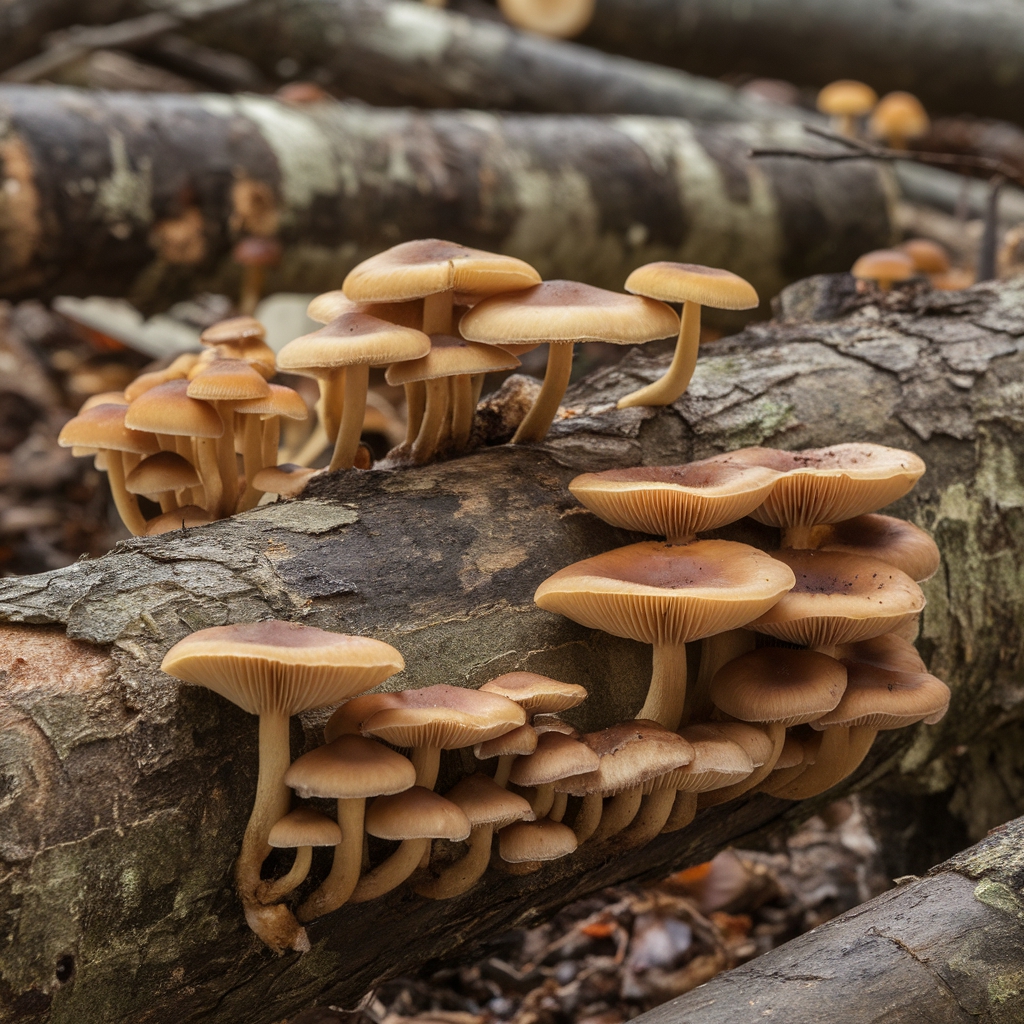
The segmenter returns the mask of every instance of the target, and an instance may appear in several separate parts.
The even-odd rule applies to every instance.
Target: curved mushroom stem
[[[118,512],[126,528],[135,536],[144,535],[147,521],[140,511],[136,496],[129,493],[126,488],[125,481],[126,474],[123,453],[116,451],[110,451],[106,460],[107,475],[112,497]]]
[[[197,471],[201,481],[203,492],[202,507],[212,515],[217,515],[223,500],[223,489],[217,456],[218,450],[217,438],[196,438],[196,447]]]
[[[452,444],[455,451],[462,452],[468,447],[471,437],[476,404],[474,400],[473,376],[462,374],[454,377],[451,382],[452,396],[451,420],[452,426]]]
[[[431,840],[427,839],[404,840],[395,852],[383,862],[360,879],[348,902],[355,903],[365,902],[376,898],[392,890],[408,879],[420,864],[425,854],[429,853]]]
[[[698,799],[698,805],[701,809],[727,802],[753,789],[768,777],[774,769],[785,743],[786,731],[784,726],[779,723],[764,723],[759,726],[767,732],[773,743],[772,752],[764,764],[757,768],[745,779],[726,787],[701,793]]]
[[[328,437],[323,423],[318,421],[310,435],[295,454],[288,460],[302,467],[308,467],[319,458],[324,451],[331,443]]]
[[[554,419],[571,377],[574,346],[573,342],[550,342],[544,380],[540,391],[531,408],[519,426],[512,440],[512,444],[538,443],[544,439]]]
[[[850,738],[850,728],[843,726],[835,726],[823,730],[821,743],[814,764],[809,766],[787,785],[774,789],[773,794],[783,799],[798,800],[805,799],[819,794],[830,788],[845,777],[849,754]]]
[[[654,721],[668,729],[675,731],[681,720],[686,699],[687,667],[685,644],[655,644],[653,654],[653,666],[652,679],[646,700],[641,710],[637,713],[636,718]]]
[[[603,810],[601,820],[599,825],[591,838],[596,842],[610,838],[621,831],[632,822],[639,810],[643,795],[641,786],[634,786],[612,797]]]
[[[415,442],[422,423],[426,401],[426,390],[424,381],[415,381],[404,385],[406,400],[406,415],[407,419],[406,444],[411,445]]]
[[[222,518],[232,515],[235,511],[238,499],[238,471],[234,440],[234,403],[230,401],[219,401],[212,403],[220,415],[223,426],[223,434],[218,440],[217,451],[219,472],[222,488],[222,495],[218,515]]]
[[[437,878],[419,883],[415,888],[416,894],[432,899],[447,899],[464,893],[474,886],[483,875],[490,861],[493,830],[493,825],[487,824],[474,827],[467,842],[468,851],[463,857],[446,867]]]
[[[329,466],[330,471],[345,470],[352,469],[359,444],[365,413],[369,380],[369,365],[352,365],[346,368],[343,410],[337,435],[333,456]]]
[[[680,791],[675,794],[675,798],[671,812],[662,830],[663,834],[680,830],[693,822],[697,809],[697,792]]]
[[[305,846],[296,848],[293,865],[287,873],[279,879],[272,881],[262,881],[257,890],[257,897],[261,903],[268,904],[276,903],[300,885],[308,875],[312,860],[312,846]]]
[[[415,785],[429,789],[433,789],[436,783],[440,764],[440,749],[433,747],[418,747],[413,749],[410,755],[410,759],[416,770],[416,780]]]
[[[503,788],[507,787],[509,776],[513,765],[517,755],[513,754],[509,755],[499,755],[498,761],[494,776],[495,783]]]
[[[330,873],[298,910],[299,921],[307,922],[339,908],[351,897],[360,877],[363,855],[365,798],[338,799],[337,810],[337,820],[342,832],[342,843],[334,848],[334,857]]]
[[[603,811],[603,799],[600,793],[594,792],[585,795],[573,821],[572,827],[577,839],[577,844],[581,845],[593,836],[599,826]]]
[[[710,696],[711,683],[716,673],[727,663],[754,649],[755,645],[754,633],[744,629],[734,629],[704,638],[701,642],[699,667],[694,682],[687,688],[684,711],[681,721],[685,724],[710,721],[715,708]]]
[[[444,431],[449,405],[449,390],[447,378],[440,378],[426,381],[426,405],[420,428],[411,451],[413,462],[426,463],[436,454],[438,442]]]
[[[644,846],[662,832],[673,810],[677,793],[675,789],[661,789],[644,797],[639,810],[630,825],[620,833],[618,839],[624,849],[630,849]]]
[[[664,375],[658,380],[621,398],[616,405],[619,409],[638,406],[664,406],[676,401],[687,389],[696,365],[699,346],[701,319],[701,305],[695,302],[684,302],[680,330],[672,363]]]
[[[540,819],[548,815],[552,807],[555,796],[553,784],[544,784],[536,787],[531,804],[536,819]]]
[[[347,375],[345,368],[338,368],[331,371],[329,377],[321,381],[321,399],[318,405],[318,413],[327,437],[330,444],[334,444],[337,438],[340,423],[343,413],[345,388]]]
[[[555,792],[552,804],[547,816],[551,821],[560,822],[563,820],[567,805],[568,794],[565,792]]]

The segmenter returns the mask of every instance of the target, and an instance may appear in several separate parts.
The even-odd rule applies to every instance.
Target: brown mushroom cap
[[[744,749],[750,758],[755,768],[762,767],[774,753],[774,741],[766,730],[756,725],[737,721],[724,721],[720,722],[703,723],[707,729],[736,743]]]
[[[223,421],[212,406],[187,394],[189,383],[184,380],[172,380],[152,388],[134,400],[125,416],[125,422],[135,429],[175,436],[189,436],[199,438],[220,438],[223,433]]]
[[[872,134],[883,138],[896,137],[906,140],[918,137],[926,133],[930,125],[930,120],[922,104],[913,94],[903,91],[893,91],[882,97],[873,111],[869,124]]]
[[[925,607],[925,598],[917,584],[906,574],[879,560],[844,553],[785,549],[774,554],[791,567],[796,577],[795,586],[775,605],[749,625],[750,629],[768,634],[789,642],[818,647],[850,643],[891,632],[905,624]]]
[[[499,348],[475,343],[449,335],[431,335],[429,352],[420,357],[391,364],[386,373],[386,381],[393,386],[459,375],[469,375],[515,369],[521,365],[517,357]]]
[[[710,698],[719,709],[740,721],[774,723],[790,726],[814,721],[836,707],[846,687],[846,670],[839,661],[821,653],[802,650],[763,648],[745,654],[727,663],[715,675],[711,683]]]
[[[746,280],[727,270],[692,264],[663,261],[648,264],[633,271],[626,280],[625,291],[668,302],[693,302],[714,308],[740,310],[755,308],[759,303],[757,292]]]
[[[263,324],[252,316],[237,316],[220,321],[205,329],[200,336],[200,342],[206,346],[231,345],[238,345],[253,341],[261,342],[265,340],[266,332]]]
[[[871,112],[878,100],[876,91],[866,84],[855,80],[843,79],[832,82],[820,90],[817,99],[817,110],[831,116],[847,116],[860,117]]]
[[[388,695],[392,699],[389,706],[377,711],[362,721],[361,732],[365,735],[373,735],[399,747],[428,747],[436,749],[457,749],[483,742],[523,725],[526,717],[520,706],[500,695],[443,684],[416,690],[407,690]]]
[[[474,745],[474,756],[481,761],[496,757],[505,757],[527,755],[531,754],[536,750],[538,742],[538,731],[528,723],[492,739]]]
[[[415,784],[416,770],[407,758],[375,741],[354,735],[342,735],[336,739],[301,756],[290,766],[284,777],[285,784],[304,798],[358,799],[393,794],[407,790]]]
[[[804,763],[805,754],[803,744],[798,738],[787,732],[782,750],[775,764],[775,770],[795,767]]]
[[[574,281],[548,281],[517,293],[495,295],[479,303],[464,316],[460,324],[460,333],[469,340],[494,346],[512,343],[600,341],[617,344],[636,344],[676,335],[679,329],[678,317],[671,308],[652,299],[614,292]]]
[[[586,743],[555,731],[551,731],[540,735],[535,753],[518,757],[512,766],[508,781],[522,787],[535,787],[549,784],[580,774],[597,771],[600,765],[600,756]]]
[[[850,270],[855,278],[885,282],[902,281],[914,276],[915,270],[913,262],[907,254],[897,250],[883,249],[869,252],[859,257]]]
[[[481,825],[491,825],[495,828],[501,828],[516,821],[534,819],[533,810],[526,799],[499,786],[489,777],[479,772],[462,779],[446,794],[446,798],[460,808],[474,828]]]
[[[418,330],[422,327],[423,313],[423,301],[419,299],[401,302],[365,303],[351,301],[340,289],[320,294],[312,299],[307,307],[306,314],[310,319],[325,325],[347,313],[362,313],[401,326]]]
[[[747,778],[754,770],[754,764],[749,753],[739,744],[711,726],[704,724],[696,724],[682,728],[679,733],[693,747],[694,755],[690,763],[654,781],[657,787],[687,792],[703,792],[726,787]]]
[[[325,726],[324,734],[326,742],[330,742],[342,734],[359,734],[364,721],[379,711],[403,706],[400,692],[382,693],[364,694],[351,698],[340,705],[332,715]]]
[[[199,486],[200,479],[191,463],[178,454],[168,451],[162,451],[145,458],[127,475],[125,483],[126,489],[129,493],[146,495]]]
[[[573,830],[561,823],[545,818],[534,822],[517,822],[502,829],[499,833],[499,857],[507,863],[546,862],[572,854],[577,849],[577,840]]]
[[[259,471],[253,478],[252,484],[254,489],[264,493],[277,494],[283,497],[293,497],[302,492],[311,478],[322,470],[287,463],[276,466],[267,467]]]
[[[930,274],[937,273],[944,273],[949,270],[951,266],[948,254],[945,248],[937,242],[923,238],[914,238],[901,243],[897,248],[909,256],[918,272]]]
[[[394,795],[380,796],[371,803],[366,812],[365,827],[367,833],[378,838],[395,841],[439,838],[457,842],[468,838],[471,828],[469,818],[457,805],[434,792],[421,786],[415,786]]]
[[[644,542],[616,549],[566,567],[542,582],[534,597],[540,608],[564,615],[581,624],[616,635],[650,643],[680,644],[741,626],[765,613],[793,584],[793,575],[787,566],[754,548],[731,541],[706,540],[684,545]]]
[[[266,398],[270,393],[269,386],[266,380],[244,360],[232,358],[221,358],[213,361],[204,367],[188,384],[187,393],[188,397],[209,401],[241,401]]]
[[[341,830],[337,823],[320,812],[308,807],[299,807],[283,817],[271,828],[267,841],[270,846],[277,848],[295,848],[309,846],[338,846],[342,840]]]
[[[280,385],[269,384],[269,393],[266,397],[240,402],[234,407],[236,412],[248,415],[258,415],[265,419],[269,417],[278,416],[290,419],[305,420],[308,416],[308,409],[302,397],[292,388]]]
[[[319,330],[295,339],[284,346],[278,354],[277,361],[279,368],[284,371],[316,376],[314,370],[331,369],[354,365],[380,366],[402,361],[418,359],[429,353],[431,346],[430,339],[420,331],[399,325],[359,312],[349,312],[341,315]]]
[[[147,522],[146,529],[146,536],[156,536],[182,529],[189,529],[209,524],[214,521],[214,516],[206,510],[194,505],[186,505],[154,517]]]
[[[282,253],[282,244],[275,239],[261,236],[249,236],[240,240],[234,247],[232,251],[232,258],[237,262],[245,266],[266,267],[275,266],[280,260]]]
[[[636,467],[583,474],[570,481],[569,489],[578,500],[605,521],[620,528],[680,539],[733,522],[749,514],[766,499],[779,475],[775,470],[759,466],[734,465],[717,459],[708,459],[680,466]]]
[[[898,568],[919,583],[930,579],[939,568],[941,557],[938,547],[930,535],[912,523],[893,517],[877,514],[867,514],[832,525],[820,527],[820,534],[816,536],[816,549],[824,551],[836,551],[872,557]]]
[[[329,705],[373,687],[405,667],[401,654],[388,644],[370,638],[336,634],[295,623],[273,620],[215,627],[198,631],[178,642],[165,654],[161,670],[179,679],[212,689],[248,712],[258,714],[268,711],[290,714]]]
[[[349,273],[343,284],[343,293],[355,302],[390,302],[411,300],[447,291],[468,295],[486,295],[519,290],[539,282],[540,276],[530,265],[516,258],[479,250],[438,239],[422,239],[399,244],[362,262]]]
[[[837,657],[885,669],[909,673],[922,673],[928,671],[925,664],[913,643],[895,634],[885,634],[840,647],[837,652]]]
[[[587,691],[582,685],[565,683],[533,672],[513,672],[504,674],[482,685],[479,690],[499,694],[519,704],[528,716],[557,713],[578,706],[587,698]]]
[[[869,443],[846,443],[824,448],[789,452],[765,448],[748,448],[732,452],[721,458],[743,465],[755,465],[773,469],[781,474],[763,504],[751,512],[752,517],[765,524],[782,528],[835,523],[878,510],[908,493],[925,472],[925,463],[914,453]]]
[[[86,447],[146,455],[155,454],[160,448],[153,434],[132,428],[127,424],[127,417],[130,407],[124,405],[100,404],[80,413],[65,424],[58,437],[58,444],[62,447]]]

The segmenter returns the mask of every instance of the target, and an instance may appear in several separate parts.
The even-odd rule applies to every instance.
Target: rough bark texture
[[[740,72],[777,77],[803,85],[821,86],[843,76],[866,81],[882,92],[900,88],[914,92],[932,112],[971,113],[1021,122],[1021,100],[1024,95],[1024,7],[1012,0],[863,0],[853,3],[836,3],[831,0],[748,0],[740,5],[730,0],[598,0],[593,21],[579,41],[613,52],[639,57],[711,76]]]
[[[682,461],[749,444],[816,446],[855,438],[912,448],[930,465],[916,492],[893,508],[933,532],[944,554],[943,568],[929,583],[920,647],[932,670],[952,684],[954,705],[940,726],[884,733],[859,776],[942,790],[963,743],[983,762],[1019,732],[1024,712],[1024,421],[1024,284],[982,285],[964,293],[892,294],[881,307],[856,296],[846,276],[806,281],[784,293],[780,317],[706,350],[687,395],[669,408],[615,410],[614,399],[663,372],[667,361],[639,353],[577,385],[546,447],[491,449],[421,469],[344,474],[321,479],[304,499],[265,507],[184,535],[132,540],[101,559],[0,584],[0,616],[10,623],[0,637],[0,914],[10,925],[0,939],[0,1022],[181,1021],[270,1024],[317,1000],[349,1004],[376,981],[430,959],[464,953],[475,943],[618,879],[661,875],[765,827],[782,828],[793,809],[764,795],[703,812],[692,827],[624,856],[595,845],[526,878],[491,874],[486,886],[440,906],[403,892],[329,915],[311,926],[312,952],[275,958],[245,928],[228,876],[254,791],[256,721],[205,690],[178,685],[157,670],[166,649],[200,626],[276,616],[378,637],[399,646],[409,667],[391,685],[478,684],[502,672],[523,668],[586,684],[592,695],[573,720],[587,730],[629,717],[639,708],[650,672],[650,648],[581,628],[533,606],[533,590],[553,569],[634,538],[604,525],[576,505],[564,486],[581,469]],[[293,754],[320,742],[321,713],[294,722]],[[772,544],[766,529],[740,523],[724,535]],[[455,754],[443,763],[442,788],[470,766]]]
[[[824,1007],[837,1007],[843,1024],[1013,1024],[1024,1018],[1024,995],[1019,978],[1024,954],[1024,819],[1018,819],[985,841],[931,870],[926,878],[906,883],[773,951],[637,1018],[643,1024],[746,1024],[776,1018],[791,1024],[821,1024]]]
[[[547,278],[573,278],[618,289],[632,269],[651,260],[672,259],[729,267],[770,297],[787,282],[817,271],[846,269],[860,253],[892,240],[891,191],[886,173],[874,166],[749,161],[750,146],[800,143],[804,135],[795,123],[696,126],[684,121],[635,117],[601,118],[383,111],[333,102],[297,108],[254,96],[151,96],[12,86],[0,88],[0,165],[8,183],[0,193],[0,296],[98,293],[124,295],[149,309],[202,289],[236,291],[240,268],[230,261],[231,244],[239,234],[279,234],[286,247],[281,265],[268,275],[267,290],[318,291],[338,286],[354,263],[398,241],[434,235],[524,257]]]

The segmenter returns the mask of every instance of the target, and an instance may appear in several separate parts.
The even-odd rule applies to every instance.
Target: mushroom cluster
[[[834,130],[848,138],[855,139],[863,135],[864,120],[871,136],[883,142],[890,149],[899,151],[908,149],[908,143],[926,134],[930,127],[930,120],[922,104],[913,94],[903,91],[890,92],[880,99],[870,85],[854,80],[843,79],[830,83],[820,90],[817,97],[817,109],[832,119]]]

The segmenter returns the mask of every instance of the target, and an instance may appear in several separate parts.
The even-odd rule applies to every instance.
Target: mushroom
[[[243,277],[238,306],[241,314],[251,314],[256,308],[262,296],[266,270],[277,265],[280,261],[282,253],[281,243],[271,238],[256,236],[248,236],[237,243],[232,252],[233,260],[243,266]]]
[[[127,492],[136,495],[154,496],[160,505],[161,512],[169,512],[182,503],[176,497],[176,492],[180,494],[200,485],[200,479],[191,463],[180,455],[170,451],[162,451],[145,458],[126,476],[125,485]]]
[[[747,281],[726,270],[698,265],[665,261],[648,264],[633,271],[624,283],[627,291],[667,302],[683,302],[683,308],[676,349],[668,371],[657,381],[619,399],[617,408],[670,405],[686,391],[696,366],[700,337],[701,307],[706,306],[722,309],[741,310],[756,308],[759,303],[757,292]]]
[[[832,82],[820,90],[817,99],[817,110],[833,118],[835,130],[846,137],[853,138],[857,137],[857,121],[872,111],[878,100],[876,92],[867,84],[855,80],[843,79]]]
[[[267,840],[272,825],[289,811],[290,793],[283,779],[290,765],[289,717],[306,710],[327,706],[375,686],[405,667],[400,653],[389,645],[366,637],[340,635],[289,622],[273,621],[215,627],[198,631],[175,644],[164,657],[161,668],[168,675],[212,690],[259,718],[259,772],[254,803],[235,870],[236,883],[251,927],[271,946],[300,945],[307,941],[298,924],[260,914],[255,895],[260,882],[260,866],[270,850]]]
[[[787,730],[787,739],[776,766],[766,779],[756,787],[754,791],[774,795],[785,788],[811,765],[815,764],[822,744],[823,732],[813,730],[809,725]]]
[[[582,33],[592,19],[596,0],[498,0],[498,7],[508,22],[520,28],[554,38],[572,38]]]
[[[474,745],[474,756],[479,760],[486,760],[497,757],[498,761],[493,779],[496,784],[503,788],[507,784],[512,765],[518,756],[533,754],[537,747],[539,738],[537,730],[528,722],[521,726],[493,739]]]
[[[346,313],[316,331],[291,341],[278,352],[277,363],[281,370],[318,378],[323,398],[324,425],[329,439],[336,432],[335,448],[329,467],[330,471],[352,469],[365,416],[370,367],[416,360],[430,352],[431,340],[421,331],[396,325],[363,313]]]
[[[214,521],[214,517],[204,509],[194,505],[186,505],[150,519],[147,524],[145,532],[146,536],[156,536],[175,531],[188,529],[208,524]]]
[[[915,525],[902,519],[878,514],[866,514],[839,523],[815,528],[813,532],[815,550],[841,552],[863,555],[877,559],[903,571],[918,583],[925,582],[937,572],[941,559],[939,549],[930,535]]]
[[[905,253],[912,261],[915,271],[929,275],[946,273],[952,268],[947,251],[942,245],[932,240],[923,238],[914,238],[906,241],[897,246],[897,250]]]
[[[261,903],[275,903],[290,893],[307,878],[312,859],[312,847],[335,847],[341,842],[342,834],[338,824],[323,814],[309,807],[299,807],[288,813],[271,828],[267,843],[274,848],[295,849],[295,856],[292,866],[286,874],[276,881],[262,881],[257,891],[257,897]]]
[[[122,395],[118,400],[130,403],[146,391],[153,387],[171,380],[184,379],[196,364],[200,357],[198,353],[186,352],[175,358],[166,368],[142,373],[126,386]],[[83,404],[83,410],[87,407]],[[87,402],[94,400],[90,398]]]
[[[868,252],[857,259],[851,270],[852,276],[863,281],[874,281],[881,292],[885,293],[891,290],[893,283],[909,279],[915,275],[914,263],[909,256],[899,250],[881,249]]]
[[[356,302],[346,297],[341,289],[320,294],[312,299],[307,307],[306,314],[309,319],[322,324],[327,324],[345,314],[352,313],[362,313],[401,326],[418,330],[422,328],[424,303],[422,299],[391,302]]]
[[[658,542],[644,542],[613,550],[566,567],[544,581],[535,594],[535,602],[545,610],[561,614],[585,626],[650,644],[654,647],[652,681],[647,698],[637,717],[652,720],[672,730],[678,726],[685,705],[687,669],[685,643],[744,625],[762,615],[793,586],[794,576],[788,567],[763,552],[743,544],[718,540],[705,540],[679,546]]]
[[[157,439],[150,433],[131,428],[126,421],[129,407],[123,405],[101,404],[93,407],[69,420],[60,431],[57,443],[62,447],[83,447],[97,450],[102,455],[106,453],[104,463],[114,503],[125,526],[134,536],[145,533],[146,521],[139,509],[137,498],[126,489],[125,455],[153,455],[159,450]]]
[[[432,899],[446,899],[462,894],[478,882],[486,870],[490,859],[493,833],[515,822],[531,820],[534,815],[529,803],[522,797],[506,790],[485,775],[477,773],[463,779],[445,796],[466,814],[472,829],[468,841],[468,852],[462,857],[443,868],[436,878],[421,882],[414,887],[417,894]]]
[[[694,540],[698,533],[716,529],[745,517],[764,502],[778,479],[780,472],[765,466],[731,464],[721,459],[712,458],[683,465],[658,467],[644,466],[577,475],[568,485],[571,493],[585,506],[606,522],[619,528],[665,537],[671,544],[684,544]]]
[[[200,336],[201,343],[216,352],[219,357],[242,359],[268,380],[276,374],[275,353],[265,342],[265,328],[261,322],[250,316],[239,316],[220,321],[204,330]],[[194,365],[186,369],[191,370]]]
[[[418,785],[393,796],[377,797],[366,812],[365,830],[374,837],[400,842],[398,850],[360,879],[349,901],[354,903],[365,902],[378,897],[402,884],[429,854],[431,842],[434,838],[458,842],[469,838],[472,830],[468,817],[457,805],[429,789]]]
[[[870,132],[875,136],[884,139],[890,149],[904,151],[908,149],[908,142],[926,134],[930,127],[930,120],[921,102],[912,93],[901,91],[893,91],[882,97],[874,108],[869,123]]]
[[[318,474],[320,470],[288,463],[277,466],[266,467],[255,474],[252,481],[254,489],[266,494],[275,494],[286,498],[295,497],[303,491],[312,477]]]
[[[909,493],[925,471],[925,463],[915,453],[869,443],[841,443],[827,448],[790,452],[764,448],[737,449],[722,458],[743,465],[755,465],[775,469],[780,474],[765,501],[749,514],[759,522],[781,529],[783,548],[807,548],[816,546],[814,527],[841,522],[879,509]]]
[[[496,295],[479,303],[463,317],[459,328],[463,336],[471,340],[497,346],[548,343],[549,351],[544,383],[531,409],[516,431],[512,444],[541,442],[550,428],[570,380],[575,343],[602,342],[622,345],[642,343],[674,335],[678,329],[678,319],[669,306],[652,299],[618,293],[576,282],[554,280],[510,295]]]
[[[343,735],[321,747],[313,749],[296,760],[285,773],[284,782],[304,798],[317,797],[337,800],[337,820],[342,834],[335,847],[331,870],[324,881],[298,910],[299,920],[306,922],[336,909],[345,903],[353,893],[360,876],[363,847],[365,804],[367,798],[391,795],[407,790],[415,784],[415,769],[407,758],[374,741],[353,735]]]
[[[498,836],[498,850],[501,861],[508,866],[506,870],[513,874],[526,874],[540,869],[543,863],[562,858],[575,852],[578,842],[574,831],[562,823],[546,818],[534,822],[520,821],[501,829]]]
[[[567,735],[551,730],[539,736],[536,749],[532,754],[518,757],[512,766],[508,781],[517,787],[533,789],[534,793],[531,804],[534,815],[539,819],[548,815],[555,800],[555,783],[586,773],[595,772],[600,766],[600,757],[586,743]],[[564,813],[564,801],[559,809]]]

